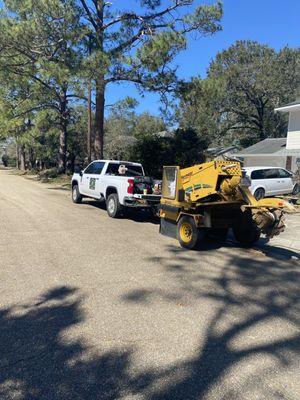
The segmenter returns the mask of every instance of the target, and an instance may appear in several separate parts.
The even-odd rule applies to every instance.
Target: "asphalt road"
[[[300,255],[290,249],[279,249],[262,243],[258,249],[242,250],[230,242],[224,247],[209,242],[202,251],[190,252],[181,250],[176,241],[159,235],[157,225],[143,217],[115,220],[109,218],[103,208],[91,201],[78,205],[72,204],[69,193],[16,176],[9,171],[0,172],[0,399],[43,400],[147,399],[152,400],[199,399],[222,400],[275,399],[298,400],[300,396]]]

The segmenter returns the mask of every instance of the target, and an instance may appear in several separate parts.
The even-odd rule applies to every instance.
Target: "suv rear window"
[[[289,178],[293,175],[287,171],[283,169],[279,169],[278,172],[279,170],[279,177],[282,178]]]
[[[106,174],[111,175],[122,176],[133,177],[143,175],[143,170],[141,166],[133,165],[126,163],[109,163],[108,168],[107,166]],[[119,174],[119,169],[120,165],[125,165],[125,166],[127,169],[125,174]]]

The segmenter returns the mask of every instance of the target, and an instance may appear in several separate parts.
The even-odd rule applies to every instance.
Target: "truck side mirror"
[[[79,174],[82,178],[83,173],[82,169],[81,171],[80,169]]]

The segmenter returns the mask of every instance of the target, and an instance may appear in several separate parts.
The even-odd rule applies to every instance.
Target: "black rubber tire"
[[[296,184],[293,189],[293,190],[292,194],[295,195],[299,194],[300,190],[300,185],[298,184]]]
[[[156,220],[158,220],[160,218],[159,211],[158,207],[153,206],[149,208],[149,212],[152,218]]]
[[[122,206],[119,202],[118,195],[117,193],[113,193],[109,195],[106,202],[106,206],[108,215],[112,218],[117,218],[121,215],[123,207]]]
[[[225,243],[227,239],[229,229],[227,228],[213,228],[209,230],[209,237],[216,240],[217,241],[221,243]]]
[[[77,184],[76,184],[72,186],[72,199],[73,203],[79,204],[80,202],[81,204],[82,199],[82,195],[80,194],[79,189]]]
[[[199,245],[201,241],[204,237],[204,231],[199,230],[197,227],[193,218],[188,216],[182,216],[179,221],[177,225],[177,234],[178,240],[180,244],[183,248],[191,250],[192,249],[196,249]],[[190,240],[187,241],[182,238],[181,234],[181,230],[183,230],[184,226],[189,227],[190,233]]]
[[[254,195],[254,196],[256,200],[260,200],[264,198],[265,196],[265,190],[263,188],[259,188],[255,190]]]
[[[253,222],[251,211],[245,211],[240,214],[237,219],[233,227],[233,233],[236,241],[243,247],[251,247],[259,240],[261,233],[260,229],[259,229],[254,221]]]

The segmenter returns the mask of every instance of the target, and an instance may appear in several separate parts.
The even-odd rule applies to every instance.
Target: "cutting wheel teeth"
[[[273,211],[260,211],[256,212],[253,216],[253,220],[254,220],[258,227],[267,237],[271,238],[280,234],[285,230],[285,221],[283,216],[283,212],[280,210],[275,210]]]

